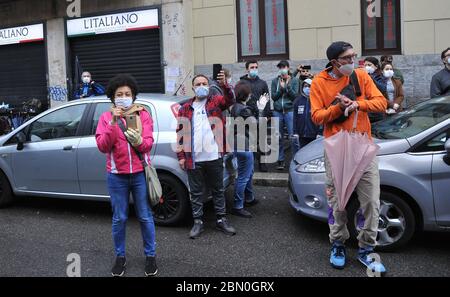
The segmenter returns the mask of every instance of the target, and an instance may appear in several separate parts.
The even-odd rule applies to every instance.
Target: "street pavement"
[[[161,277],[199,277],[216,276],[221,277],[334,276],[366,277],[366,272],[356,259],[356,244],[351,242],[348,252],[348,266],[341,272],[329,266],[328,225],[297,215],[289,206],[287,188],[259,187],[254,188],[260,203],[250,209],[255,214],[253,219],[238,218],[230,215],[229,219],[238,232],[236,236],[230,237],[214,229],[214,211],[211,203],[206,206],[206,231],[200,239],[192,240],[188,238],[191,222],[177,227],[157,227],[157,261]],[[81,276],[109,276],[114,257],[111,233],[111,213],[109,204],[102,202],[74,201],[43,198],[21,198],[12,207],[0,210],[0,276],[66,276],[67,256],[72,253],[79,253],[81,261]],[[450,233],[418,234],[406,248],[394,253],[380,253],[381,258],[389,270],[388,276],[450,276]],[[131,210],[127,231],[127,276],[143,276],[144,259],[139,224]]]

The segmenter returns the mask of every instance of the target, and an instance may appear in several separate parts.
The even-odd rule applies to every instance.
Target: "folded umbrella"
[[[358,115],[358,110],[354,114],[354,121],[352,131],[342,130],[336,134],[324,140],[324,148],[331,167],[333,182],[338,199],[338,210],[343,211],[363,174],[378,153],[379,147],[371,141],[366,133],[362,133],[356,132],[356,128]]]

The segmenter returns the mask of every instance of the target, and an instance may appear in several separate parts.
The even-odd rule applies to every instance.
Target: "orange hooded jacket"
[[[330,68],[319,73],[313,80],[311,87],[310,99],[311,105],[311,114],[313,122],[324,127],[324,137],[329,137],[337,133],[341,130],[351,131],[352,129],[355,112],[352,113],[347,120],[341,123],[333,123],[333,121],[341,116],[343,112],[339,105],[331,105],[337,94],[349,84],[350,78],[346,76],[336,79],[329,75]],[[368,112],[384,112],[387,108],[387,101],[378,89],[369,75],[362,69],[355,69],[361,90],[361,96],[356,99],[359,105],[358,119],[356,131],[368,134],[371,138],[371,125],[368,116]]]

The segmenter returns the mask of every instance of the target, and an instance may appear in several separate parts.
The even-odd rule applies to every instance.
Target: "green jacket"
[[[404,79],[403,75],[401,71],[397,69],[394,69],[394,78],[396,78],[401,79],[399,80],[403,83],[401,84],[404,84]]]
[[[272,82],[271,89],[271,96],[274,103],[274,110],[278,112],[289,112],[293,111],[293,103],[298,95],[299,87],[299,79],[295,77],[291,78],[286,88],[282,88],[280,85],[280,77],[276,77]]]

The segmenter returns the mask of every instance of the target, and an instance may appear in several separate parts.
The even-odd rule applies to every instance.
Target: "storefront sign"
[[[67,21],[67,35],[71,37],[119,32],[136,30],[140,30],[158,28],[158,9],[152,9],[150,10],[146,10],[114,14],[99,16],[75,19]]]
[[[41,41],[44,40],[43,24],[38,24],[34,25],[24,26],[19,27],[0,29],[0,45],[14,44],[21,43]]]

